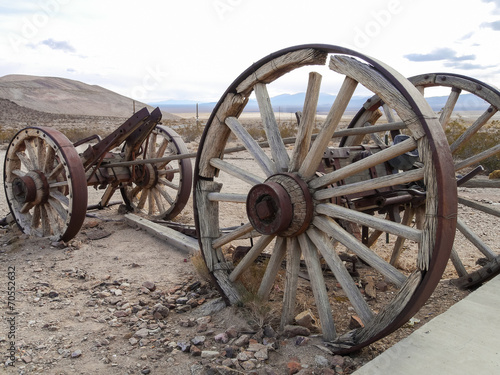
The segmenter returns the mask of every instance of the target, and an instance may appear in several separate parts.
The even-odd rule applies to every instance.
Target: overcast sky
[[[150,102],[172,99],[187,99],[199,101],[216,101],[235,78],[252,63],[277,50],[298,44],[321,43],[343,46],[365,53],[388,64],[406,76],[437,71],[458,73],[474,77],[500,87],[500,0],[348,0],[344,1],[326,0],[289,1],[279,0],[143,0],[139,1],[113,0],[48,0],[22,1],[0,0],[0,75],[21,74],[64,77],[102,86],[135,99]],[[286,87],[274,88],[272,94],[304,92],[306,83],[291,81]],[[334,86],[323,89],[334,91]]]

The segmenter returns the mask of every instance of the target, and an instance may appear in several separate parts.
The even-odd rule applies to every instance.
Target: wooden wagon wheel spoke
[[[192,184],[192,173],[191,160],[185,159],[146,163],[133,166],[135,180],[120,189],[123,198],[127,206],[134,211],[158,219],[168,220],[172,219],[180,213],[188,201]],[[181,154],[187,154],[188,150],[181,137],[173,130],[161,125],[157,125],[144,141],[142,145],[145,149],[138,159],[154,159]],[[127,144],[124,151],[127,158],[132,159],[136,157]]]
[[[242,142],[247,150],[254,158],[256,162],[260,167],[267,177],[277,172],[277,167],[275,163],[269,159],[269,157],[265,154],[263,150],[247,131],[235,117],[228,117],[225,121],[226,124],[240,141]]]
[[[315,72],[311,72],[309,75],[309,79],[305,97],[304,106],[295,143],[294,146],[288,170],[290,172],[294,172],[298,171],[304,160],[310,148],[311,138],[314,126],[321,85],[321,75]]]
[[[270,147],[273,160],[276,165],[276,168],[281,171],[286,171],[288,167],[289,159],[287,152],[279,131],[278,124],[275,117],[267,89],[265,84],[260,83],[255,85],[254,89],[264,127]]]
[[[253,65],[235,81],[219,101],[205,127],[196,161],[194,196],[195,218],[200,244],[207,266],[228,302],[236,303],[256,297],[277,304],[282,293],[280,328],[293,322],[299,300],[314,298],[314,312],[320,317],[322,335],[339,352],[356,350],[391,332],[409,319],[432,293],[447,263],[455,230],[456,194],[451,153],[435,151],[445,142],[442,128],[422,96],[414,86],[386,65],[355,52],[337,46],[297,46],[275,53]],[[288,72],[308,65],[322,65],[327,74],[309,73],[303,113],[299,118],[297,137],[284,173],[284,145],[292,142],[277,139],[277,126],[267,93]],[[382,248],[369,249],[360,237],[343,228],[367,227],[374,232],[385,231],[408,240],[417,252],[411,260],[417,270],[410,274],[398,270],[381,254]],[[357,88],[370,91],[376,103],[381,99],[387,106],[386,113],[393,113],[392,123],[351,129],[337,129]],[[405,129],[408,138],[393,146],[364,145],[359,142],[343,148],[331,140],[333,136],[359,137],[383,131]],[[255,142],[239,119],[253,91],[257,96],[270,150],[264,150],[267,142]],[[333,76],[343,82],[317,135],[312,134],[318,114],[317,105],[321,82]],[[360,288],[368,275],[390,281],[386,304],[378,310]],[[402,205],[418,204],[426,200],[425,223],[416,230],[411,223],[398,224],[391,219]],[[390,164],[417,151],[418,167],[399,172]],[[351,306],[366,327],[350,332],[344,320]],[[246,245],[256,231],[258,236],[242,259],[234,266],[231,249]],[[342,255],[366,261],[358,276],[353,276]],[[245,146],[242,154],[228,143],[231,133]],[[248,282],[246,270],[262,275],[260,283]],[[336,300],[332,294],[339,287],[348,301]],[[226,233],[220,229],[233,225],[236,220],[245,224]],[[249,160],[259,171],[255,175],[242,160]],[[364,119],[374,123],[381,114],[372,113]],[[305,265],[308,280],[297,277]],[[261,253],[269,262],[255,262]],[[231,150],[231,158],[222,159]],[[312,289],[312,296],[304,291]]]
[[[85,218],[87,203],[87,193],[85,173],[79,156],[69,140],[62,134],[54,129],[41,127],[29,127],[18,132],[9,145],[6,156],[4,175],[4,183],[7,200],[10,209],[17,223],[25,233],[37,236],[48,236],[55,240],[68,241],[77,234]]]
[[[346,77],[325,121],[321,130],[311,147],[298,171],[299,175],[306,179],[312,177],[316,172],[318,166],[323,156],[323,153],[331,139],[352,96],[358,84],[359,83],[350,77]]]
[[[264,179],[256,175],[234,165],[222,160],[218,158],[212,158],[209,163],[214,167],[253,186],[254,185],[264,182]]]

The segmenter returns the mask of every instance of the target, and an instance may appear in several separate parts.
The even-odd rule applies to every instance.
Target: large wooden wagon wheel
[[[69,240],[77,234],[85,218],[87,203],[87,187],[84,169],[79,156],[72,144],[63,134],[54,129],[42,127],[30,127],[22,130],[15,135],[8,147],[4,164],[4,185],[6,197],[10,210],[17,223],[23,232],[33,236],[48,237],[54,240]]]
[[[174,130],[158,124],[143,143],[137,154],[125,147],[126,160],[136,160],[147,159],[152,161],[131,166],[133,181],[121,188],[121,193],[125,203],[136,212],[142,213],[152,218],[167,220],[172,219],[180,213],[188,202],[192,186],[192,165],[190,159],[175,160],[155,162],[154,159],[183,154],[187,154],[188,150],[181,136],[177,134]]]
[[[406,322],[426,301],[439,281],[449,256],[455,231],[456,209],[456,187],[451,156],[443,133],[434,114],[417,89],[402,76],[383,63],[354,51],[330,45],[302,45],[279,51],[257,62],[238,77],[218,102],[205,128],[196,159],[194,192],[195,218],[200,244],[207,266],[228,302],[237,303],[246,299],[256,283],[255,293],[262,300],[282,298],[281,327],[294,321],[299,290],[304,288],[298,276],[302,257],[307,270],[312,292],[324,339],[330,342],[337,351],[353,351],[388,334]],[[369,147],[363,158],[324,174],[324,154],[357,87],[375,94],[397,113],[404,124],[408,137],[400,144],[371,153]],[[344,80],[335,100],[314,141],[312,135],[314,129],[321,77],[318,73],[310,73],[304,107],[300,117],[297,138],[291,151],[284,144],[268,94],[268,87],[289,72],[308,65],[325,65],[329,66],[328,74],[336,74]],[[399,187],[418,180],[421,195],[425,200],[425,221],[420,230],[356,209],[355,205],[337,203],[343,196]],[[416,269],[409,274],[399,271],[375,249],[368,248],[356,234],[349,230],[349,223],[395,234],[415,242],[418,250],[413,261]],[[360,258],[370,266],[367,276],[390,282],[389,292],[381,297],[377,306],[363,294],[359,285],[364,280],[354,279],[338,254],[342,249]],[[351,182],[357,177],[417,148],[422,168],[401,173]],[[257,99],[267,139],[267,144],[256,143],[239,118],[253,91]],[[235,266],[228,256],[228,247],[243,244],[249,236],[255,237],[250,249]],[[261,254],[268,254],[269,260],[262,276],[255,282],[254,261]],[[364,327],[349,331],[347,322],[353,310],[361,320]],[[234,149],[235,138],[244,146],[245,152],[241,154],[226,154]],[[371,127],[361,130],[364,134],[379,132],[380,128]],[[323,275],[323,261],[331,274]],[[245,281],[247,272],[254,276]],[[243,159],[252,161],[243,165]],[[284,272],[281,264],[286,260]]]
[[[469,147],[470,151],[478,148],[471,146],[473,137],[485,127],[500,108],[500,90],[473,78],[450,73],[432,73],[415,76],[409,79],[422,94],[429,94],[433,87],[449,87],[451,90],[445,106],[439,115],[439,121],[443,129],[447,129],[449,124],[452,113],[462,92],[470,93],[483,100],[487,103],[487,109],[476,118],[450,145],[452,154],[456,155],[458,150]],[[471,287],[481,283],[491,278],[500,272],[500,256],[496,247],[496,238],[487,242],[483,240],[481,231],[474,230],[464,221],[467,216],[466,210],[471,210],[486,217],[500,217],[500,210],[484,204],[471,200],[462,189],[458,196],[459,208],[459,217],[457,221],[457,228],[464,237],[478,251],[475,255],[477,266],[472,268],[469,266],[465,267],[455,246],[452,250],[450,258],[458,276],[456,284],[461,287]],[[481,173],[483,169],[480,165],[481,161],[500,153],[500,145],[493,145],[492,147],[479,151],[471,151],[471,155],[462,160],[455,156],[455,171],[459,177],[457,182],[458,186],[467,186],[479,188],[500,188],[500,183],[486,179]],[[371,105],[380,99],[374,97],[358,112],[353,121],[349,124],[349,128],[358,128],[375,124],[383,119],[381,112]],[[408,223],[414,220],[417,224],[421,222],[422,210],[408,205],[401,220]],[[398,238],[392,251],[391,264],[397,265],[404,248],[405,238]],[[389,109],[384,108],[386,122],[393,126],[389,137],[391,142],[394,136],[400,133],[397,122]],[[341,145],[346,146],[359,143],[363,135],[342,137]],[[370,245],[375,241],[376,234],[380,235],[380,232],[374,232]]]

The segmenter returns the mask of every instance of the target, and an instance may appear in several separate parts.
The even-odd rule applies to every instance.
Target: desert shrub
[[[500,144],[500,121],[494,120],[485,125],[485,126],[454,152],[454,159],[463,160],[478,154],[495,146]],[[469,128],[470,124],[467,123],[462,117],[458,116],[458,118],[449,122],[445,132],[449,143],[452,144],[462,134]],[[498,154],[481,161],[480,163],[488,173],[494,170],[500,169],[500,157]]]
[[[9,143],[14,136],[17,132],[18,131],[12,128],[8,128],[0,127],[0,143]]]
[[[199,122],[197,123],[190,123],[175,129],[176,132],[182,137],[184,141],[189,143],[190,142],[198,140],[201,136],[203,132],[204,128],[204,126]]]

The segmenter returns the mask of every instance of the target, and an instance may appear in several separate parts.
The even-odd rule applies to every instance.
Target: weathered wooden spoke
[[[68,241],[76,235],[84,221],[87,204],[87,188],[85,174],[80,158],[70,142],[64,135],[53,129],[41,127],[30,127],[18,132],[9,145],[5,159],[4,182],[7,201],[11,212],[20,228],[26,233],[31,235],[49,237],[55,240]]]
[[[122,197],[129,208],[134,211],[153,218],[169,220],[178,215],[186,205],[188,201],[192,184],[192,168],[190,158],[178,160],[172,160],[168,162],[146,163],[133,166],[135,180],[127,185],[121,188]],[[181,137],[173,130],[158,124],[142,145],[145,149],[138,159],[156,159],[181,154],[187,154],[188,150]],[[125,153],[127,160],[131,160],[136,156],[126,146]]]
[[[206,125],[195,166],[195,220],[205,261],[228,302],[237,303],[248,299],[252,294],[261,299],[269,298],[271,303],[282,300],[281,328],[293,322],[299,301],[308,300],[320,320],[323,337],[340,353],[356,350],[384,336],[406,322],[428,298],[437,284],[448,260],[455,231],[456,193],[451,153],[438,151],[446,141],[439,122],[417,89],[404,78],[384,64],[355,52],[337,46],[297,46],[275,53],[253,65],[235,81],[220,100]],[[321,81],[326,79],[326,74],[310,73],[305,101],[294,146],[288,160],[283,147],[286,142],[278,138],[276,119],[267,93],[286,73],[306,65],[327,65],[331,75],[338,76],[343,83],[318,134],[312,134],[317,118],[317,105]],[[390,254],[382,254],[374,239],[372,248],[366,247],[360,228],[391,233],[410,242],[417,252],[411,260],[416,270],[413,274],[404,273],[389,263]],[[357,87],[371,91],[375,101],[384,101],[391,124],[374,124],[380,114],[373,112],[363,118],[371,124],[349,129],[337,129]],[[332,136],[357,137],[404,128],[407,137],[395,146],[364,146],[360,141],[345,147],[333,147]],[[258,100],[270,150],[264,150],[265,144],[254,141],[239,118],[254,90]],[[377,311],[367,293],[359,287],[372,278],[390,281],[386,305]],[[393,220],[402,205],[421,204],[425,203],[425,223],[416,229],[407,221],[399,224]],[[396,159],[405,158],[409,152],[418,167],[399,173],[391,163]],[[228,142],[234,134],[245,147],[241,157],[232,152],[230,161],[222,159],[231,148]],[[366,326],[350,332],[344,318],[352,309]],[[249,250],[237,264],[232,264],[232,248],[246,245]],[[353,270],[343,257],[360,258],[366,263]],[[235,220],[246,223],[228,233],[219,229],[233,225]],[[247,278],[249,272],[263,275],[259,285]],[[258,236],[250,247],[247,238],[256,232]],[[255,174],[249,169],[256,166],[260,170]],[[267,257],[269,262],[255,261]],[[338,292],[347,300],[341,301]],[[303,290],[312,290],[312,296]]]

